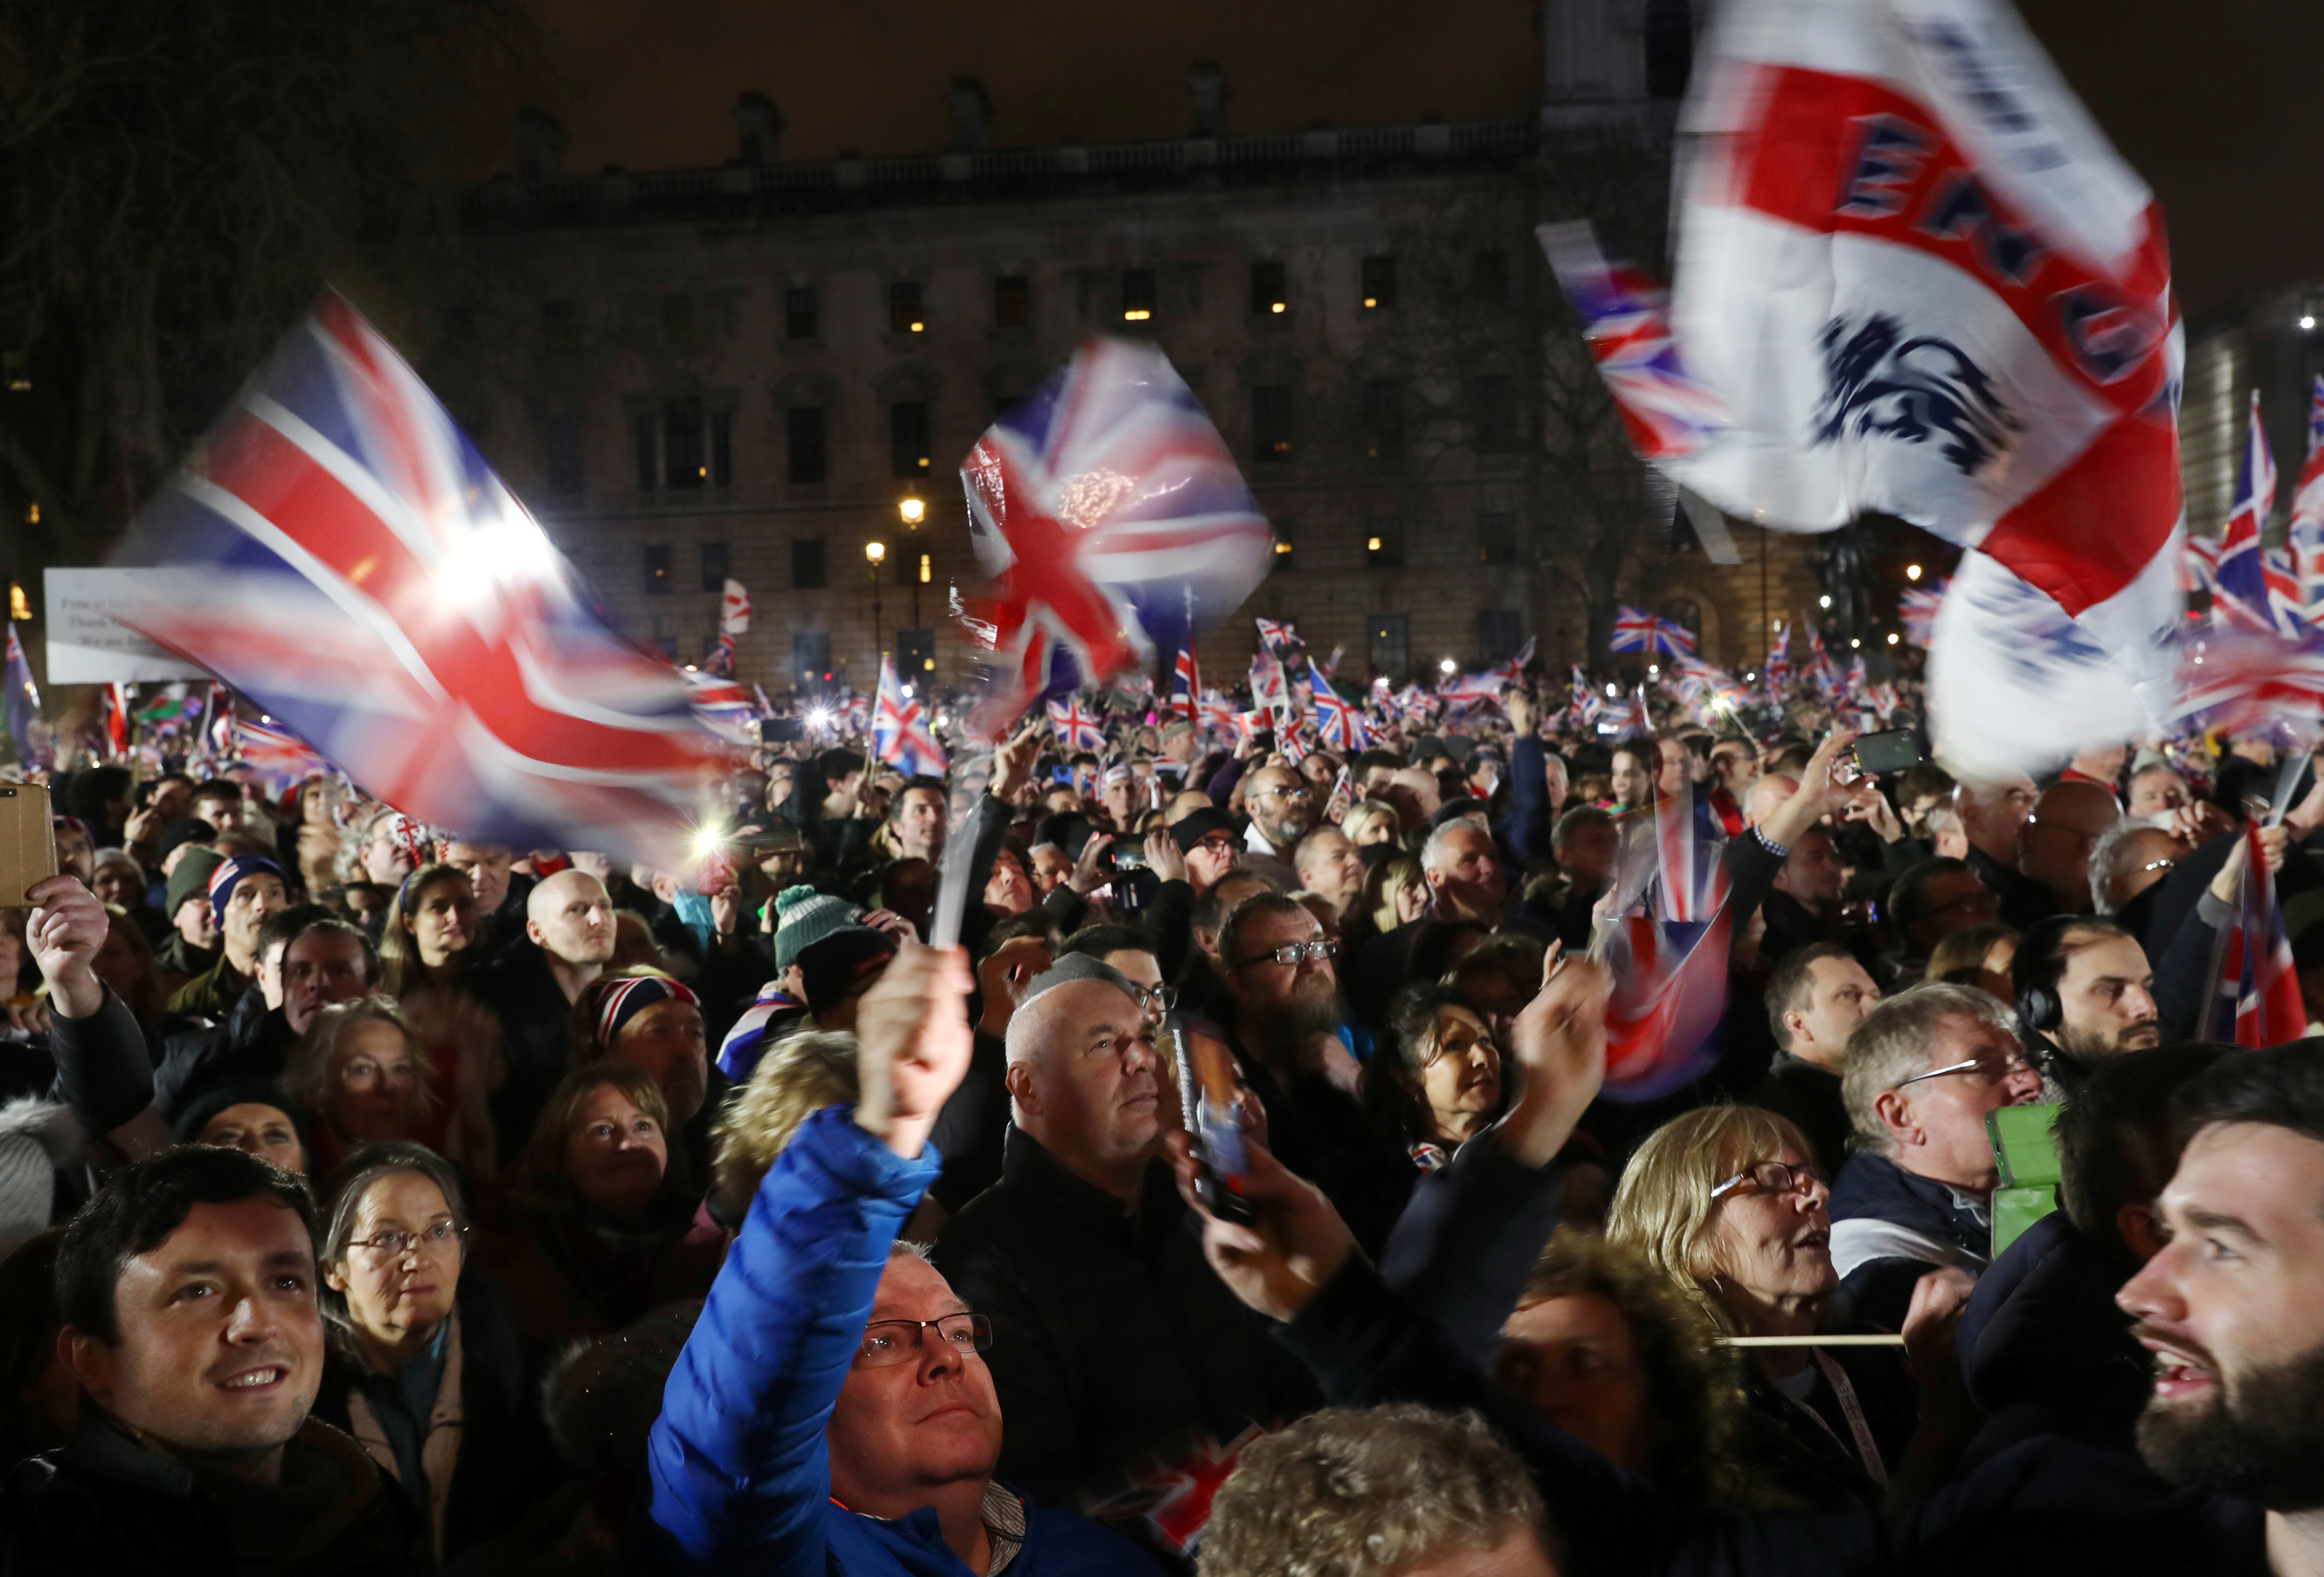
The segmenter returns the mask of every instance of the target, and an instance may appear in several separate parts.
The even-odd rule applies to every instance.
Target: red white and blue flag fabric
[[[718,742],[696,720],[678,673],[616,632],[580,590],[569,567],[401,358],[341,297],[327,292],[135,523],[114,562],[177,572],[115,616],[235,687],[351,773],[372,794],[418,820],[513,847],[595,847],[680,869],[686,862],[698,779],[723,761]]]
[[[1271,555],[1272,531],[1199,403],[1159,349],[1116,339],[1086,342],[1065,369],[1001,416],[962,463],[973,549],[996,584],[981,618],[991,625],[991,685],[974,715],[977,734],[993,738],[1033,705],[1151,664],[1154,650],[1183,643],[1193,608],[1231,609],[1259,582]]]
[[[1078,696],[1062,702],[1052,701],[1047,704],[1047,711],[1058,741],[1065,749],[1073,752],[1102,752],[1106,744],[1102,721],[1084,706]]]
[[[1286,656],[1298,648],[1301,643],[1292,622],[1259,618],[1255,621],[1262,650],[1278,658]]]
[[[1677,458],[1693,454],[1728,420],[1724,403],[1716,392],[1692,377],[1683,367],[1670,328],[1667,294],[1639,269],[1604,258],[1587,224],[1541,226],[1538,235],[1578,319],[1591,355],[1609,386],[1633,447],[1646,460]]]
[[[1720,401],[1727,422],[1657,466],[1726,513],[1785,530],[1828,530],[1875,512],[1911,520],[2028,585],[2115,659],[2118,686],[2159,718],[2175,670],[2173,586],[2181,493],[2175,416],[2180,347],[2162,219],[2146,186],[2116,154],[2006,0],[1729,0],[1691,86],[1670,325],[1687,379]],[[1989,726],[2008,667],[2030,659],[1982,600],[1941,625],[1930,671],[1938,755],[1975,772],[2044,767],[2119,730],[2039,691],[2000,730]],[[1951,601],[1985,585],[1957,574]]]
[[[51,733],[42,718],[40,695],[12,620],[8,622],[5,652],[5,678],[7,687],[6,723],[20,762],[26,766],[49,766],[54,759]]]
[[[872,724],[872,754],[908,776],[944,776],[949,759],[932,735],[927,708],[918,699],[905,697],[891,659],[883,655]]]
[[[716,638],[715,644],[702,665],[702,671],[723,678],[732,678],[733,674],[734,639],[732,634],[722,632]]]
[[[1598,721],[1603,707],[1596,689],[1578,664],[1571,668],[1570,694],[1568,712],[1569,726],[1590,727]]]
[[[128,755],[131,744],[133,704],[124,683],[112,682],[105,685],[102,691],[101,733],[106,759],[117,760]]]
[[[1316,738],[1322,746],[1351,754],[1370,748],[1370,740],[1360,708],[1335,694],[1323,674],[1311,670],[1313,704]]]
[[[1499,669],[1480,673],[1461,673],[1446,679],[1438,689],[1438,696],[1450,706],[1465,708],[1481,703],[1497,705],[1505,687],[1512,681]]]
[[[2257,818],[2247,822],[2244,833],[2246,859],[2234,918],[2221,930],[2215,950],[2204,1038],[2254,1048],[2280,1045],[2303,1037],[2307,1019],[2273,877],[2265,868]]]
[[[266,723],[237,720],[231,724],[232,753],[236,761],[259,771],[276,793],[317,774],[337,775],[337,769],[288,729]]]
[[[1492,671],[1511,684],[1522,682],[1526,671],[1534,661],[1536,647],[1536,638],[1528,638],[1518,652],[1505,661],[1495,666]]]
[[[1204,692],[1198,705],[1198,714],[1201,726],[1224,735],[1235,732],[1239,709],[1235,705],[1214,689]]]
[[[1910,587],[1901,595],[1898,612],[1904,641],[1925,650],[1931,645],[1935,621],[1946,587],[1950,584],[1949,579],[1930,588]]]
[[[2244,448],[2239,462],[2236,496],[2221,538],[2215,574],[2214,616],[2219,621],[2252,630],[2272,630],[2289,636],[2296,632],[2282,628],[2271,607],[2272,595],[2262,543],[2276,492],[2277,473],[2262,420],[2258,391],[2252,392]]]
[[[737,580],[726,578],[723,586],[720,633],[731,636],[748,632],[751,623],[752,604],[746,588]]]
[[[2183,540],[2178,589],[2183,595],[2190,595],[2198,591],[2209,592],[2216,595],[2218,565],[2222,543],[2219,538],[2187,536]]]
[[[1612,651],[1634,650],[1672,656],[1693,650],[1693,637],[1683,625],[1626,604],[1618,605],[1609,648]]]
[[[759,743],[757,724],[760,717],[756,699],[731,678],[709,670],[682,672],[695,714],[706,728],[729,742],[748,746]]]
[[[2308,420],[2306,454],[2292,497],[2288,538],[2294,571],[2300,582],[2306,623],[2324,624],[2324,374],[2315,378]]]
[[[1192,722],[1197,722],[1197,698],[1201,693],[1199,671],[1193,650],[1182,647],[1177,653],[1174,667],[1169,711]]]
[[[1779,632],[1764,666],[1763,676],[1769,693],[1777,697],[1781,696],[1791,678],[1791,668],[1789,657],[1790,630],[1788,626]]]
[[[1626,817],[1613,902],[1618,917],[1606,939],[1605,959],[1614,973],[1615,990],[1608,1009],[1605,1098],[1628,1103],[1655,1100],[1700,1078],[1719,1057],[1720,1020],[1726,1006],[1730,930],[1726,875],[1714,843],[1698,837],[1691,792],[1683,780],[1679,793],[1658,800],[1650,812]]]

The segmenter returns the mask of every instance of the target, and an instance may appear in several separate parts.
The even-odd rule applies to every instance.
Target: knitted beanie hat
[[[183,855],[171,872],[166,884],[167,918],[173,921],[179,910],[187,900],[194,897],[206,895],[210,875],[226,862],[225,857],[211,848],[197,847]]]
[[[774,938],[775,961],[778,973],[789,969],[803,949],[844,927],[853,924],[864,912],[856,905],[804,884],[781,890],[775,899],[778,918]]]

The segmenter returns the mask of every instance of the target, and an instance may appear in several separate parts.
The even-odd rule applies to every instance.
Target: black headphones
[[[2015,1009],[2024,1034],[2053,1034],[2062,1024],[2062,1008],[2056,989],[2063,966],[2063,939],[2076,927],[2088,927],[2089,916],[2055,916],[2037,923],[2021,941],[2013,959],[2013,973],[2016,992]]]

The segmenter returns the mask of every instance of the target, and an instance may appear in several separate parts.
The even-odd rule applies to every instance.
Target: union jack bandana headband
[[[645,975],[623,979],[613,984],[599,1002],[595,1037],[596,1045],[602,1049],[610,1048],[622,1028],[644,1009],[661,1001],[674,1000],[699,1007],[698,998],[683,982],[663,975]]]

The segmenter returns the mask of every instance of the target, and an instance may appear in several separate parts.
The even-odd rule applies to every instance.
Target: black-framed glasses
[[[2012,1054],[2002,1057],[1985,1057],[1972,1058],[1910,1076],[1889,1088],[1898,1091],[1910,1084],[1925,1080],[1971,1073],[1989,1083],[1998,1083],[2018,1071],[2029,1069],[2032,1065],[2022,1054]]]
[[[983,1352],[991,1347],[992,1331],[988,1316],[961,1312],[927,1321],[888,1320],[868,1322],[854,1360],[860,1368],[883,1368],[910,1361],[920,1350],[926,1331],[935,1330],[939,1342],[956,1353]]]
[[[1304,962],[1321,963],[1335,958],[1340,950],[1340,943],[1330,939],[1319,939],[1304,943],[1287,944],[1263,954],[1244,960],[1233,966],[1239,969],[1270,961],[1287,966],[1296,966]]]
[[[470,1229],[447,1220],[436,1222],[416,1233],[407,1229],[383,1229],[351,1245],[381,1258],[401,1258],[415,1245],[434,1253],[451,1246],[463,1245]]]
[[[1748,1183],[1756,1192],[1775,1195],[1820,1186],[1829,1188],[1829,1179],[1823,1169],[1813,1164],[1789,1165],[1773,1160],[1756,1164],[1715,1186],[1709,1196],[1715,1201]]]
[[[1312,786],[1303,784],[1294,788],[1271,788],[1268,789],[1254,791],[1250,797],[1256,798],[1307,798],[1312,797],[1314,790]]]
[[[1166,1013],[1176,1007],[1179,994],[1175,987],[1167,984],[1154,987],[1139,986],[1132,982],[1144,1007],[1150,1011]]]

